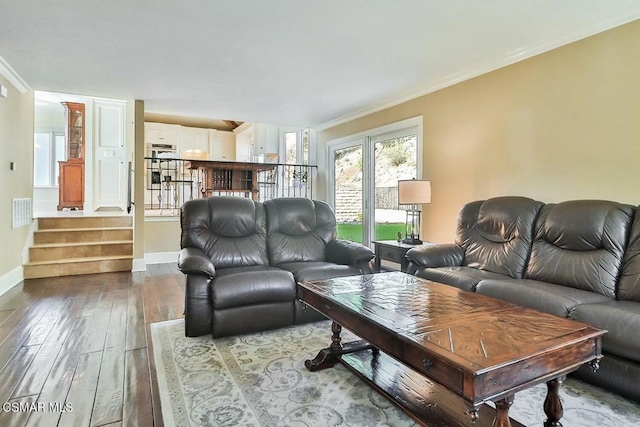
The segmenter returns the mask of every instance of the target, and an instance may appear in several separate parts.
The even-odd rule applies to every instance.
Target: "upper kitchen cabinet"
[[[274,125],[270,125],[250,123],[246,123],[233,130],[236,134],[236,161],[240,161],[249,162],[259,160],[260,157],[268,153],[278,153],[279,150],[278,127]]]
[[[209,130],[207,129],[185,127],[181,127],[178,133],[178,145],[180,152],[180,158],[191,158],[195,157],[200,158],[207,159],[210,151],[209,146]]]
[[[150,149],[161,153],[174,152],[176,154],[172,157],[181,158],[209,159],[210,145],[209,129],[187,127],[179,125],[150,122],[145,122],[145,140],[148,153]]]
[[[145,141],[147,145],[154,144],[165,144],[174,148],[177,146],[178,138],[177,126],[157,123],[145,123]]]
[[[233,132],[227,131],[223,131],[211,129],[209,130],[210,152],[209,160],[224,161],[236,161],[236,136]]]

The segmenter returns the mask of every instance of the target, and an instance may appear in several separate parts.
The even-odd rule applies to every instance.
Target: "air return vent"
[[[17,199],[12,199],[12,228],[16,228],[31,224],[32,219],[31,204],[31,198],[19,198]]]

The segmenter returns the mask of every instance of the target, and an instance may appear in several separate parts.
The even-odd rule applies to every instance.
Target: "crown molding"
[[[451,74],[440,79],[425,88],[398,96],[347,115],[318,125],[316,129],[320,131],[334,127],[409,101],[459,83],[499,69],[586,38],[639,19],[640,15],[635,10],[623,16],[619,15],[607,17],[586,28],[558,37],[550,37],[526,48],[517,49],[500,56],[492,60],[477,64],[462,72]]]
[[[17,73],[4,59],[1,55],[0,57],[0,75],[4,76],[21,94],[23,94],[31,90],[29,86]]]

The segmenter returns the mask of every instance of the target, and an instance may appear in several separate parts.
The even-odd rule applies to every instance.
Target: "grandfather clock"
[[[84,202],[85,152],[85,105],[81,103],[61,102],[65,109],[65,117],[66,123],[65,128],[66,154],[67,160],[59,162],[59,203],[56,209],[61,210],[65,208],[82,210]]]

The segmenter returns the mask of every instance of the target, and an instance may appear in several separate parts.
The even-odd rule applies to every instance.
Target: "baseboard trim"
[[[0,296],[6,293],[21,282],[23,281],[23,267],[19,266],[5,274],[0,277]]]
[[[133,259],[132,268],[132,272],[137,272],[146,271],[146,263],[144,258],[140,258],[142,259]]]
[[[146,265],[153,264],[177,263],[179,252],[177,251],[172,251],[170,252],[165,252],[145,253],[144,260]]]

